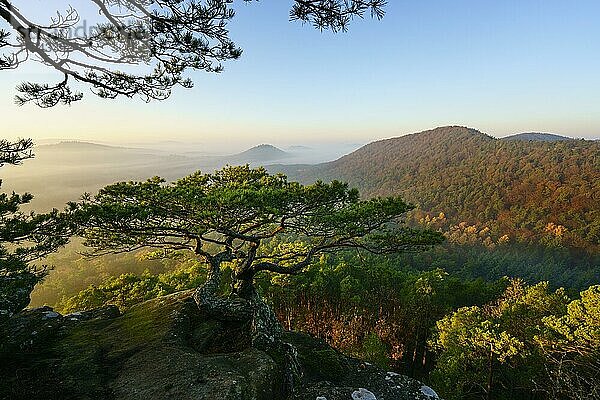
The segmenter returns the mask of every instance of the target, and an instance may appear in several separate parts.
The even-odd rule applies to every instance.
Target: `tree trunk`
[[[221,266],[212,261],[207,277],[207,281],[196,289],[193,297],[199,309],[215,319],[226,321],[247,321],[251,319],[253,314],[253,308],[251,302],[245,299],[239,297],[235,298],[223,298],[218,294],[222,278]]]
[[[255,292],[256,292],[253,281],[254,277],[250,270],[243,270],[241,271],[233,271],[231,279],[232,281],[232,292],[245,299],[249,301],[255,301]]]
[[[493,352],[490,344],[490,351],[488,361],[488,373],[486,389],[486,399],[489,400],[491,399],[491,395],[493,380]]]
[[[252,289],[253,297],[251,301],[253,307],[252,330],[252,342],[254,347],[265,352],[276,359],[284,359],[284,379],[283,396],[287,397],[292,394],[297,383],[302,377],[301,367],[297,358],[297,349],[292,345],[283,340],[283,327],[277,318],[273,310],[260,296],[252,284]]]
[[[283,328],[270,306],[260,297],[253,283],[253,276],[241,276],[234,273],[232,277],[232,294],[229,298],[219,297],[219,290],[222,278],[222,273],[219,264],[211,263],[206,283],[195,290],[194,298],[200,310],[218,320],[235,321],[251,321],[251,328],[252,346],[267,353],[276,360],[283,360],[284,377],[283,394],[284,399],[291,395],[297,382],[301,376],[301,371],[297,358],[297,351],[292,345],[283,341]]]

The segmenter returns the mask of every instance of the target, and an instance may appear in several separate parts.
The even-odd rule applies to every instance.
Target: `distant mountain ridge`
[[[488,226],[496,237],[504,235],[523,241],[556,240],[587,248],[600,248],[600,142],[579,140],[515,140],[497,139],[475,129],[457,126],[448,126],[400,137],[372,142],[334,161],[315,165],[305,164],[292,153],[267,144],[259,145],[240,153],[228,156],[210,156],[178,155],[139,148],[135,149],[78,141],[37,146],[35,158],[18,167],[3,170],[4,190],[29,191],[36,195],[33,206],[37,208],[61,207],[67,201],[76,199],[84,192],[94,192],[102,186],[121,180],[142,180],[155,175],[176,179],[197,170],[210,172],[227,164],[270,165],[270,171],[285,172],[292,179],[308,182],[337,179],[349,182],[351,186],[359,188],[364,196],[398,195],[419,206],[414,218],[423,218],[444,213],[447,225],[464,223]]]
[[[520,241],[554,240],[578,247],[600,249],[600,143],[593,141],[572,140],[564,141],[529,141],[496,139],[475,129],[456,126],[449,126],[395,138],[373,142],[335,161],[314,166],[297,166],[286,171],[291,177],[305,182],[336,179],[346,181],[366,196],[398,195],[420,206],[416,217],[435,216],[442,212],[448,225],[466,223],[489,227],[497,237],[504,235]]]
[[[110,155],[114,155],[124,153],[136,153],[137,156],[144,155],[156,155],[169,156],[171,153],[159,150],[140,147],[126,146],[113,144],[99,143],[91,141],[79,140],[61,140],[60,142],[35,145],[34,149],[34,153],[39,154],[47,154],[60,155],[62,153],[79,153],[83,155],[88,154],[92,154],[105,153]]]
[[[86,141],[72,140],[63,140],[57,143],[42,144],[34,146],[39,149],[56,149],[58,148],[67,150],[78,149],[103,149],[107,150],[114,149],[125,149],[124,147],[109,145]]]
[[[285,159],[291,157],[291,154],[272,145],[268,144],[260,144],[240,153],[225,158],[229,161],[234,162],[241,160],[244,162],[266,162]]]
[[[536,141],[551,142],[577,140],[570,137],[554,134],[546,133],[528,132],[526,133],[522,133],[516,134],[501,138],[501,140],[507,140]]]
[[[62,208],[66,202],[76,200],[85,192],[94,193],[103,186],[119,181],[145,180],[153,176],[160,176],[168,180],[178,179],[195,171],[211,172],[228,164],[232,165],[249,164],[256,166],[276,161],[283,162],[290,157],[289,153],[270,145],[259,145],[237,154],[228,156],[224,155],[175,154],[165,150],[115,146],[84,141],[74,140],[36,146],[34,150],[35,157],[19,166],[3,168],[3,190],[34,193],[35,197],[30,206],[40,211],[45,211],[55,207]]]

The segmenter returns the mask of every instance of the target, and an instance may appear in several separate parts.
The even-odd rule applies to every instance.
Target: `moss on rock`
[[[0,331],[5,339],[0,346],[0,372],[4,378],[0,384],[0,399],[59,399],[152,400],[174,399],[183,400],[219,399],[224,400],[266,400],[281,399],[283,383],[283,362],[250,346],[248,324],[226,323],[209,319],[200,313],[191,296],[192,292],[188,291],[147,301],[131,308],[121,316],[114,307],[62,316],[47,308],[27,311],[14,316],[0,326]],[[370,391],[392,398],[419,399],[419,383],[404,377],[390,381],[384,372],[374,367],[365,368],[359,361],[347,358],[321,341],[300,333],[286,333],[284,339],[296,347],[304,375],[294,399],[313,399],[324,395],[328,400],[343,399],[350,400],[354,389],[368,385]]]
[[[324,341],[318,340],[306,334],[289,332],[285,334],[285,340],[295,346],[298,352],[298,357],[303,369],[304,374],[306,378],[312,381],[319,381],[323,380],[333,382],[340,382],[350,371],[350,365],[347,358],[341,353],[327,345]]]

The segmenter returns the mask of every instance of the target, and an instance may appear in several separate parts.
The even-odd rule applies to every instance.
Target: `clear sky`
[[[222,144],[307,144],[317,142],[362,142],[409,133],[443,125],[466,125],[496,136],[526,131],[542,131],[589,138],[600,136],[600,0],[390,0],[385,18],[381,22],[366,20],[353,24],[348,34],[321,33],[307,26],[288,21],[290,0],[263,0],[257,3],[242,4],[230,26],[232,37],[245,50],[242,59],[226,64],[222,75],[210,75],[200,72],[190,74],[196,85],[192,90],[177,90],[169,101],[147,104],[137,100],[101,100],[86,92],[85,100],[72,106],[43,110],[31,106],[19,107],[13,104],[14,86],[22,80],[55,81],[61,78],[52,72],[30,68],[12,72],[0,71],[0,115],[4,137],[25,136],[36,138],[75,138],[87,140],[122,141],[169,139]],[[47,0],[25,0],[39,3],[38,11],[54,11]]]

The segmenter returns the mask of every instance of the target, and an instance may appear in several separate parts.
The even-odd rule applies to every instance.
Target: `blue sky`
[[[111,141],[173,139],[241,146],[261,142],[280,144],[327,142],[362,142],[409,133],[443,125],[466,125],[496,136],[526,131],[543,131],[590,138],[600,137],[600,2],[596,0],[458,0],[454,1],[390,0],[385,18],[381,21],[357,21],[346,34],[323,33],[287,20],[291,1],[264,0],[257,3],[241,4],[230,26],[232,37],[245,50],[242,59],[226,65],[223,74],[213,75],[199,72],[190,74],[196,85],[193,90],[177,90],[167,102],[147,104],[137,100],[101,100],[88,93],[82,103],[48,110],[13,105],[14,85],[23,80],[57,80],[56,75],[33,68],[15,72],[0,72],[0,116],[7,136],[29,136],[40,139],[62,137]],[[48,1],[33,0],[49,11]]]

